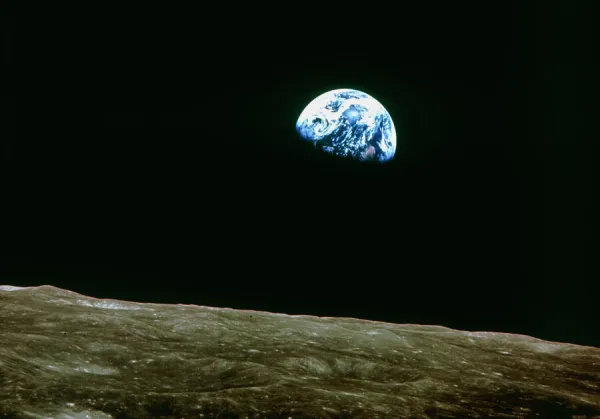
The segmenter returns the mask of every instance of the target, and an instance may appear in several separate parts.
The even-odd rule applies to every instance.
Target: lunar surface
[[[351,89],[338,89],[322,94],[309,103],[300,116],[296,124],[297,131],[304,140],[312,142],[316,148],[336,156],[345,157],[361,161],[370,161],[387,162],[393,158],[396,150],[396,131],[391,117],[385,108],[377,100],[363,92]]]
[[[436,326],[385,323],[349,318],[329,318],[188,305],[151,304],[92,298],[50,286],[23,288],[0,285],[0,418],[110,419],[143,418],[387,418],[600,418],[600,349],[540,340],[532,337],[499,333],[462,331]]]

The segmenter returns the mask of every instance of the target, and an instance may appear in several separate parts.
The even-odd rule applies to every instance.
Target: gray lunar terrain
[[[500,333],[460,331],[438,326],[384,323],[350,318],[329,318],[188,305],[149,304],[94,298],[49,286],[23,288],[0,285],[0,418],[108,419],[155,418],[423,418],[600,418],[600,349],[540,340],[532,337]]]

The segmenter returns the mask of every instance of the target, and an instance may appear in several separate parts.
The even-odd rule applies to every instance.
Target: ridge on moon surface
[[[396,149],[396,131],[391,116],[381,103],[371,96],[363,92],[352,89],[336,89],[322,94],[310,102],[302,112],[296,123],[296,128],[302,139],[313,143],[316,148],[330,154],[360,161],[373,161],[384,163],[393,159]]]
[[[504,333],[460,331],[440,326],[387,323],[360,319],[293,315],[192,305],[143,303],[94,298],[50,286],[30,287],[0,286],[0,418],[86,418],[107,419],[160,417],[167,418],[371,418],[600,418],[600,349]]]

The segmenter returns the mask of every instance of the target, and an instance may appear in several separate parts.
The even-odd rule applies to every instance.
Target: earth
[[[322,94],[309,103],[301,114],[296,124],[297,131],[304,140],[312,142],[315,148],[334,155],[361,161],[369,161],[386,162],[394,158],[396,147],[396,134],[394,125],[390,115],[384,107],[375,99],[366,93],[352,89],[337,89]]]

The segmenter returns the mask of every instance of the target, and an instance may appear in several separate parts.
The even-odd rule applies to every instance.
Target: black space
[[[408,2],[387,6],[315,5],[269,7],[226,4],[195,9],[116,11],[72,10],[51,18],[3,18],[4,61],[21,83],[9,84],[2,95],[4,156],[3,161],[4,253],[0,283],[23,286],[49,284],[94,296],[149,302],[198,304],[302,314],[357,317],[400,323],[438,324],[454,328],[530,334],[545,339],[600,346],[597,309],[597,277],[592,275],[592,171],[591,64],[593,60],[590,12],[584,2],[504,2]],[[361,164],[322,155],[298,138],[294,125],[301,111],[316,95],[341,86],[355,88],[375,96],[391,113],[399,136],[396,157],[389,165]]]

